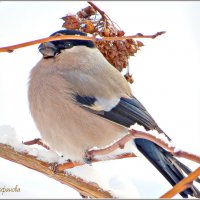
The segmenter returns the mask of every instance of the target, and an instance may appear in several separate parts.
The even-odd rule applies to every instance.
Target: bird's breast
[[[54,150],[68,157],[73,160],[82,160],[86,150],[94,147],[103,147],[108,145],[121,137],[127,132],[127,129],[98,116],[85,110],[75,103],[72,97],[72,92],[69,85],[66,85],[66,81],[58,73],[49,73],[48,75],[42,76],[38,79],[38,74],[36,77],[32,76],[29,84],[29,94],[30,110],[37,127],[41,134],[43,140]]]

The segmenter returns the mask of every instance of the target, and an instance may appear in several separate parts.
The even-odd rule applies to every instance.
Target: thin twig
[[[95,10],[99,12],[103,19],[105,18],[105,12],[103,11],[99,8],[92,2],[88,1],[87,3],[91,5]]]
[[[42,141],[40,138],[36,138],[36,139],[24,142],[23,143],[23,144],[28,145],[32,145],[36,144],[42,146],[46,149],[49,150],[50,149],[48,145],[47,147],[46,143],[45,145],[43,141],[42,143]]]
[[[106,19],[107,18],[112,24],[116,31],[117,29],[114,25],[114,23],[108,15],[97,6],[92,2],[88,1],[88,5],[89,3],[93,8],[95,10],[99,12],[102,17],[102,20],[106,22],[105,18]],[[121,29],[117,23],[115,23],[120,29]]]
[[[171,198],[177,194],[183,191],[189,187],[190,187],[192,183],[200,174],[200,167],[199,167],[194,171],[192,172],[185,178],[178,183],[170,190],[160,197],[161,198]]]
[[[73,162],[69,161],[69,162],[62,164],[57,165],[55,169],[57,173],[58,172],[62,172],[67,169],[74,168],[74,167],[83,165],[84,163],[77,162]],[[116,155],[116,156],[109,158],[109,157],[102,160],[103,161],[116,160],[125,158],[129,158],[136,157],[136,155],[132,153],[126,153],[124,154]],[[91,161],[91,163],[100,162],[102,161],[94,158]]]
[[[142,138],[147,139],[155,143],[165,149],[172,154],[177,157],[185,158],[200,164],[200,156],[194,154],[181,150],[176,150],[176,147],[170,144],[170,142],[166,142],[161,139],[162,138],[157,138],[157,137],[151,134],[140,131],[132,130],[130,130],[130,132],[134,137],[135,138]]]
[[[135,38],[149,38],[153,39],[156,37],[165,33],[164,31],[160,32],[155,33],[157,34],[151,35],[144,35],[140,33],[139,33],[135,35],[130,36],[114,37],[109,37],[97,38],[93,36],[93,37],[86,36],[72,35],[57,35],[44,38],[27,42],[22,43],[14,45],[4,47],[0,47],[0,52],[6,52],[10,53],[14,51],[16,49],[25,47],[29,46],[46,42],[61,40],[75,40],[73,39],[82,40],[89,40],[94,42],[97,41],[108,41],[123,40]]]
[[[129,131],[129,134],[128,134],[116,142],[105,148],[92,150],[88,150],[86,153],[86,157],[87,159],[91,159],[95,157],[97,155],[104,155],[109,153],[119,148],[123,148],[126,143],[131,140],[137,138],[141,138],[149,140],[155,143],[161,147],[165,149],[175,156],[185,158],[191,160],[200,164],[200,156],[194,155],[196,154],[189,153],[185,151],[181,150],[175,151],[175,147],[170,144],[170,142],[166,142],[160,138],[158,138],[155,136],[151,134],[145,132],[134,130],[133,129]]]

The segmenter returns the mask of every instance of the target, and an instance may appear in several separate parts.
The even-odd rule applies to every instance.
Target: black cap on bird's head
[[[73,40],[67,39],[69,40],[65,39],[67,40],[58,40],[44,43],[40,44],[38,48],[41,54],[42,54],[44,58],[48,58],[53,57],[61,52],[61,50],[72,48],[74,46],[85,46],[90,48],[94,48],[95,46],[95,45],[92,41],[86,40],[81,40],[71,39]],[[65,35],[74,35],[87,36],[87,34],[80,31],[74,30],[60,30],[50,35],[51,36],[60,35],[58,34]]]

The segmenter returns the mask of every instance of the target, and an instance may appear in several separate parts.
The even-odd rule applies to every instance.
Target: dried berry
[[[144,44],[140,41],[135,41],[137,42],[137,46],[140,47],[144,46]]]
[[[94,10],[95,9],[90,6],[87,7],[78,12],[77,13],[78,17],[81,18],[87,18],[95,14],[97,12]]]
[[[132,84],[134,81],[132,75],[131,75],[128,73],[127,72],[124,76],[128,82]]]
[[[107,28],[103,31],[102,32],[102,36],[109,37],[110,36],[110,32],[108,28]]]
[[[64,17],[61,18],[65,21],[62,26],[63,27],[67,29],[76,30],[74,29],[79,29],[80,25],[79,20],[75,15],[68,15]]]
[[[125,32],[117,27],[115,25],[104,13],[104,12],[99,13],[91,6],[89,6],[77,12],[76,15],[68,15],[62,18],[65,22],[62,26],[68,29],[76,29],[88,33],[95,35],[93,36],[108,37],[121,37],[125,35]],[[101,52],[110,64],[121,72],[125,68],[127,68],[128,64],[129,57],[135,55],[141,46],[145,46],[142,42],[131,39],[125,39],[127,40],[105,41],[95,41],[97,47]],[[128,72],[125,76],[128,82],[132,83],[133,81],[132,77]],[[143,35],[140,32],[139,35]]]
[[[125,32],[121,30],[119,31],[117,31],[117,36],[120,37],[124,36]]]
[[[88,20],[83,21],[81,24],[85,26],[83,26],[83,31],[89,33],[94,33],[95,29],[95,28],[92,22]]]

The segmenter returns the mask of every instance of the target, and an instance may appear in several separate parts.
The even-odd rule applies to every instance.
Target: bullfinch
[[[65,40],[53,41],[40,44],[39,50],[43,57],[31,71],[28,92],[29,105],[32,116],[44,142],[48,144],[50,148],[74,161],[84,162],[85,152],[89,149],[95,147],[101,148],[106,146],[123,137],[128,133],[130,126],[137,124],[142,126],[147,130],[155,130],[159,133],[164,133],[146,109],[132,93],[130,86],[121,73],[108,62],[92,41],[74,39],[72,40]],[[164,149],[149,140],[137,138],[132,141],[132,142],[139,152],[147,158],[168,181],[172,185],[174,185],[184,178],[183,172],[190,169],[179,161],[171,154]],[[194,185],[179,194],[186,199],[189,195],[197,197],[200,197],[200,193]],[[75,30],[59,30],[50,36],[61,34],[66,35],[78,35],[85,36],[88,34]],[[171,139],[166,135],[169,141]]]

